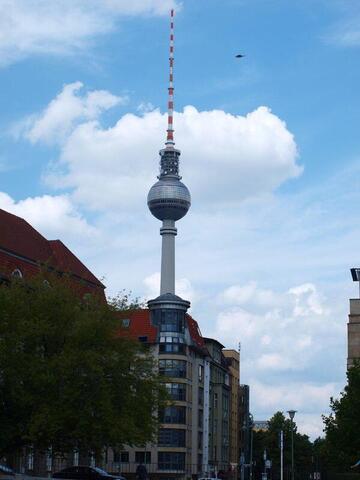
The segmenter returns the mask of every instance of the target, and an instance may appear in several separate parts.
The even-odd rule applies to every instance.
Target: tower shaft
[[[161,267],[161,276],[160,295],[168,293],[175,294],[175,236],[177,235],[177,231],[174,220],[164,220],[162,228],[160,229],[160,233],[162,237],[162,244]]]
[[[191,205],[191,198],[189,190],[181,181],[181,177],[179,173],[179,164],[180,150],[175,148],[173,123],[174,95],[173,73],[174,57],[174,10],[171,10],[170,21],[169,75],[168,100],[168,112],[167,133],[166,137],[165,148],[160,150],[160,174],[156,183],[150,188],[147,200],[148,206],[151,212],[157,219],[162,221],[162,226],[160,232],[162,239],[161,262],[161,277],[160,296],[169,295],[179,308],[179,298],[175,299],[175,238],[178,233],[174,223],[186,215]],[[181,308],[188,309],[189,303],[180,299]],[[152,308],[158,308],[160,304],[154,300],[149,302]],[[169,297],[165,308],[169,308]]]

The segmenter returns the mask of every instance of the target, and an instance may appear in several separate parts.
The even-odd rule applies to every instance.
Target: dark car
[[[82,466],[73,466],[62,470],[53,474],[52,478],[66,479],[73,480],[126,480],[123,476],[119,475],[111,475],[104,470],[100,468],[96,467]]]
[[[5,465],[1,464],[0,465],[0,478],[1,480],[8,479],[8,478],[12,480],[15,475],[15,472],[9,467]]]

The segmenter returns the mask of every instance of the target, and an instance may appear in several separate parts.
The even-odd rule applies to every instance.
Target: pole
[[[250,438],[250,474],[250,480],[252,480],[253,468],[253,426],[251,423]]]
[[[292,480],[294,480],[294,426],[293,419],[291,419],[291,446],[292,444],[291,451],[291,476]]]
[[[280,433],[280,480],[283,480],[283,451],[284,447],[283,436],[283,430],[281,430]]]
[[[267,452],[265,448],[263,456],[264,461],[264,465],[263,480],[266,480],[267,476],[266,462],[267,458]]]

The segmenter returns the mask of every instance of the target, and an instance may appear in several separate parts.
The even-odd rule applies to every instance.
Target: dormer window
[[[20,269],[16,269],[12,272],[11,276],[15,278],[22,278],[23,276],[23,275]]]
[[[130,319],[122,319],[122,326],[125,328],[129,328],[130,324]]]

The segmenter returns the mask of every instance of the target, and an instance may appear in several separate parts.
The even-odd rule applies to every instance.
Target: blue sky
[[[160,259],[159,225],[146,209],[146,194],[157,173],[158,153],[165,139],[169,9],[175,5],[175,140],[182,151],[181,170],[194,199],[189,215],[178,224],[177,251],[178,293],[192,300],[192,312],[205,335],[218,337],[228,348],[242,344],[242,381],[250,384],[255,418],[266,418],[277,410],[297,409],[301,430],[314,436],[321,433],[321,413],[328,411],[329,395],[337,395],[345,383],[347,299],[357,293],[348,269],[358,263],[359,225],[360,122],[359,103],[360,65],[360,6],[356,0],[169,0],[133,0],[129,6],[124,0],[56,0],[50,9],[46,0],[4,0],[0,5],[0,104],[0,170],[1,174],[0,207],[25,217],[48,238],[61,238],[107,284],[109,295],[124,288],[147,298],[157,294]],[[238,52],[247,54],[243,60],[234,59]]]

